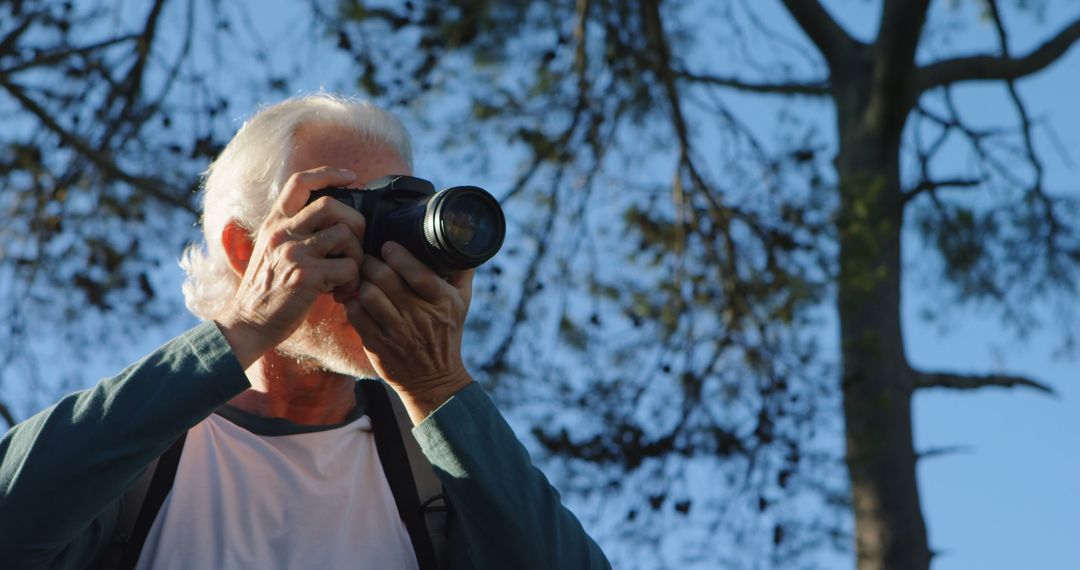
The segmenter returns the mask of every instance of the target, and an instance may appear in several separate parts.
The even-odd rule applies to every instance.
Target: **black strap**
[[[373,433],[380,461],[396,503],[400,515],[410,537],[420,570],[437,570],[436,556],[431,542],[411,468],[406,454],[403,440],[398,428],[391,403],[383,387],[376,381],[363,381],[364,396],[368,404],[368,412],[373,425]]]
[[[118,568],[122,570],[131,570],[135,568],[150,530],[161,508],[173,485],[186,437],[186,431],[177,440],[160,458],[148,489],[130,538],[126,546]]]

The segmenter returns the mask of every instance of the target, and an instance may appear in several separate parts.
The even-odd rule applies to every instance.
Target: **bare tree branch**
[[[81,56],[119,44],[134,40],[139,36],[132,34],[128,34],[91,44],[66,48],[37,54],[35,57],[0,70],[0,76],[8,76],[33,68],[53,65],[73,56]],[[1,46],[0,53],[4,53]]]
[[[664,29],[660,7],[660,0],[641,0],[642,22],[650,53],[655,54],[655,59],[646,63],[652,66],[660,79],[668,102],[671,120],[679,146],[679,156],[673,188],[676,209],[686,205],[680,173],[686,172],[697,194],[705,198],[711,223],[715,229],[715,236],[721,240],[725,255],[721,258],[710,248],[706,248],[706,256],[729,276],[737,275],[738,248],[731,227],[732,220],[737,219],[747,224],[748,228],[765,243],[770,243],[777,236],[759,223],[752,214],[724,203],[716,188],[707,181],[698,167],[692,152],[690,127],[683,110],[682,98],[671,63],[671,52]],[[675,299],[680,304],[675,307],[677,313],[682,313],[685,299],[680,296]],[[677,291],[681,289],[681,271],[677,271],[674,277]],[[677,223],[681,228],[684,214],[679,212]],[[679,240],[686,236],[679,230]],[[683,250],[676,247],[676,255]]]
[[[1080,37],[1080,19],[1077,19],[1055,36],[1027,55],[1017,58],[995,55],[980,55],[963,57],[941,61],[920,68],[917,72],[916,86],[919,93],[938,87],[964,81],[1017,79],[1033,74],[1049,66],[1073,46]]]
[[[12,30],[4,37],[0,41],[0,53],[7,54],[13,52],[17,41],[31,26],[34,22],[43,12],[35,12],[25,16],[21,23]]]
[[[965,375],[941,372],[917,372],[914,385],[915,389],[936,388],[944,388],[966,390],[970,390],[988,387],[998,387],[1009,388],[1024,387],[1040,391],[1052,396],[1057,396],[1057,392],[1048,385],[1025,377],[999,374],[983,375]]]
[[[546,254],[548,246],[551,242],[551,236],[559,210],[559,196],[557,192],[552,194],[553,199],[547,219],[536,242],[538,247],[528,265],[522,287],[522,291],[514,310],[510,328],[507,334],[481,367],[486,372],[491,374],[491,389],[495,388],[499,382],[500,377],[498,373],[506,366],[508,353],[514,342],[516,334],[521,330],[520,324],[526,319],[528,304],[540,284],[539,273],[540,266]],[[560,181],[563,170],[559,170],[556,176],[556,181]],[[534,164],[539,165],[544,158],[537,156]],[[556,184],[553,188],[560,188]]]
[[[691,155],[691,139],[690,130],[682,106],[682,101],[671,64],[671,53],[663,27],[659,5],[661,0],[641,0],[643,26],[651,52],[656,54],[656,60],[651,63],[662,82],[670,108],[671,119],[679,144],[679,164],[684,166],[716,212],[729,212],[715,195],[698,171]]]
[[[830,62],[830,68],[836,69],[834,62],[847,58],[862,45],[847,33],[828,13],[818,0],[783,0],[785,6],[800,27],[821,52],[826,60]]]
[[[676,211],[676,271],[673,277],[677,291],[683,288],[686,233],[684,229],[688,202],[680,173],[685,166],[699,191],[712,206],[712,212],[726,212],[697,170],[691,152],[691,136],[683,110],[682,101],[671,61],[672,57],[665,33],[660,7],[660,0],[642,0],[640,4],[643,31],[650,49],[656,56],[654,61],[649,62],[663,83],[664,91],[670,107],[671,120],[679,143],[679,159],[673,176],[672,195]],[[676,299],[676,312],[683,314],[685,300],[680,294]],[[725,224],[720,233],[725,236],[728,232]]]
[[[904,194],[903,201],[906,203],[925,192],[933,192],[940,188],[965,188],[976,187],[983,183],[984,179],[969,179],[957,178],[955,179],[949,179],[935,180],[925,179],[921,181],[913,188]]]
[[[1021,123],[1020,128],[1024,144],[1024,149],[1027,160],[1034,170],[1036,177],[1029,191],[1038,199],[1043,207],[1048,228],[1046,239],[1048,250],[1053,253],[1057,251],[1056,236],[1061,230],[1061,224],[1055,215],[1053,204],[1046,194],[1043,187],[1044,175],[1044,166],[1034,146],[1032,122],[1026,106],[1017,89],[1015,79],[1011,78],[1005,81],[1010,98],[1015,107]],[[1007,58],[1010,54],[1008,39],[996,0],[989,0],[988,5],[1001,47],[1002,53]]]
[[[947,132],[955,130],[963,136],[980,161],[980,169],[985,172],[980,178],[988,178],[990,170],[1013,186],[1027,189],[1028,185],[1018,178],[1015,172],[1015,165],[1009,160],[1004,160],[994,153],[989,143],[993,138],[1009,136],[1015,133],[1015,129],[1008,128],[986,129],[976,129],[965,123],[953,98],[951,86],[947,85],[943,87],[944,100],[948,116],[943,116],[921,105],[914,108],[917,115],[936,123]],[[926,175],[925,165],[923,171]]]
[[[917,455],[919,460],[936,458],[961,453],[969,453],[973,450],[971,446],[961,445],[956,445],[952,446],[948,446],[931,448],[918,452]]]
[[[26,94],[23,88],[0,77],[0,86],[10,93],[27,110],[39,119],[44,126],[60,137],[64,143],[74,148],[92,162],[105,173],[136,188],[161,201],[196,215],[197,211],[189,202],[173,194],[174,190],[164,186],[158,181],[150,178],[136,176],[124,170],[114,161],[104,153],[93,148],[89,142],[66,129],[53,118],[51,114]]]
[[[151,45],[154,41],[157,28],[166,0],[157,0],[152,7],[147,17],[143,32],[139,35],[136,46],[137,56],[136,61],[128,72],[122,86],[126,91],[126,99],[123,110],[123,115],[127,115],[135,105],[141,92],[146,64],[150,54]]]
[[[697,74],[692,72],[681,70],[672,70],[676,78],[692,82],[729,88],[742,91],[766,94],[791,95],[825,96],[829,95],[829,84],[827,80],[804,83],[795,82],[787,83],[758,83],[745,81],[737,78]]]
[[[797,34],[794,38],[785,33],[781,33],[769,26],[752,6],[761,4],[752,0],[736,0],[752,27],[752,31],[773,42],[778,46],[788,49],[796,56],[802,59],[814,68],[820,68],[822,63],[820,59],[809,50],[807,50],[805,44]]]
[[[1044,176],[1044,168],[1035,150],[1032,135],[1032,122],[1026,107],[1019,95],[1015,82],[1015,78],[1009,78],[1005,81],[1011,99],[1015,106],[1021,122],[1021,131],[1024,141],[1026,154],[1036,173],[1035,190],[1041,193],[1042,183]],[[999,11],[997,0],[988,0],[988,5],[1001,47],[1003,57],[1011,57],[1007,35]]]

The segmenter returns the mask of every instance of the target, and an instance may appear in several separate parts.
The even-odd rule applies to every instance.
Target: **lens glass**
[[[454,247],[468,256],[479,256],[491,249],[499,238],[498,218],[488,201],[473,193],[466,193],[450,200],[446,205],[442,215],[442,227]]]

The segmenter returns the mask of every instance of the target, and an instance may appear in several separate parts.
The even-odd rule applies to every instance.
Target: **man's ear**
[[[223,230],[221,237],[223,246],[232,268],[239,276],[243,276],[252,255],[254,244],[249,231],[233,221],[229,221]]]

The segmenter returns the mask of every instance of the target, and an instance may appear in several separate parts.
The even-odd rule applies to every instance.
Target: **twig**
[[[696,83],[729,88],[742,91],[765,94],[790,95],[827,96],[829,92],[829,80],[821,80],[805,82],[756,83],[733,77],[727,77],[699,74],[685,70],[672,70],[673,75],[677,78]]]
[[[995,374],[987,375],[968,375],[940,372],[916,372],[914,387],[918,389],[935,388],[943,388],[963,390],[971,390],[988,387],[1015,388],[1019,387],[1030,388],[1044,393],[1051,396],[1057,396],[1057,392],[1049,385],[1021,376]]]
[[[982,179],[958,179],[951,179],[933,180],[925,179],[921,181],[913,188],[904,194],[902,199],[906,203],[925,192],[933,192],[941,188],[965,188],[978,187],[986,181]]]

